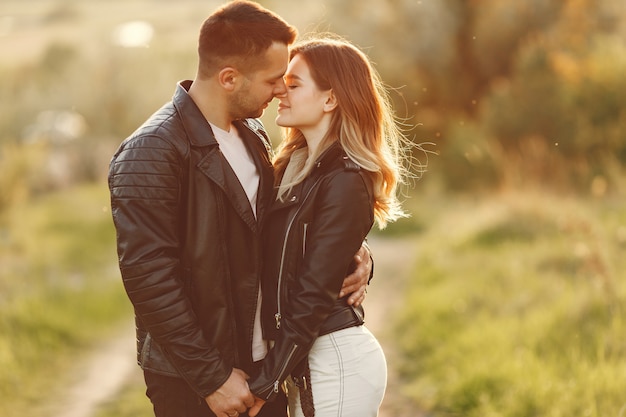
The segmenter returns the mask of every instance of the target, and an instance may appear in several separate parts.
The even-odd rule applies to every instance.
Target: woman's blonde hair
[[[310,155],[304,165],[288,183],[286,188],[284,181],[279,190],[279,198],[284,197],[291,187],[301,182],[311,171],[316,160],[333,142],[338,141],[349,158],[369,174],[373,188],[375,217],[380,228],[384,228],[388,222],[405,216],[396,194],[398,184],[403,182],[408,172],[403,162],[406,139],[394,115],[388,94],[378,74],[372,66],[367,56],[351,43],[332,35],[324,34],[296,43],[291,50],[290,59],[298,55],[307,63],[313,79],[319,89],[325,91],[332,89],[338,104],[333,113],[329,129],[314,155]],[[306,146],[305,138],[297,128],[285,128],[285,139],[278,148],[274,162],[279,182],[293,152]]]

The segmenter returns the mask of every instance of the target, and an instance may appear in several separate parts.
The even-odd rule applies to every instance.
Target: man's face
[[[230,102],[230,111],[232,119],[257,118],[261,116],[264,110],[269,104],[275,96],[284,94],[286,89],[283,77],[286,71],[288,63],[288,49],[287,45],[275,42],[265,53],[265,60],[266,64],[256,71],[243,78],[242,82],[235,91]]]

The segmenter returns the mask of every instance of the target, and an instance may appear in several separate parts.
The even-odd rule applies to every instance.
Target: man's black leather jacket
[[[260,175],[257,219],[236,176],[222,155],[208,123],[187,93],[191,81],[179,83],[172,100],[150,117],[148,121],[121,144],[110,163],[109,182],[113,220],[116,228],[119,264],[125,288],[134,307],[137,325],[138,361],[144,369],[160,374],[181,377],[203,398],[226,382],[234,366],[250,372],[253,325],[258,292],[261,259],[260,228],[273,196],[273,173],[268,153],[270,149],[262,125],[256,120],[237,121],[236,126],[256,164]]]
[[[338,144],[333,144],[318,160],[313,171],[305,181],[294,188],[284,201],[275,201],[268,219],[264,260],[263,285],[263,313],[265,337],[276,341],[263,363],[262,371],[249,382],[251,391],[260,398],[271,400],[282,382],[305,358],[318,335],[354,325],[362,324],[362,310],[355,310],[348,306],[345,299],[337,299],[343,279],[354,267],[353,258],[373,224],[373,200],[370,182],[365,172],[349,159]]]

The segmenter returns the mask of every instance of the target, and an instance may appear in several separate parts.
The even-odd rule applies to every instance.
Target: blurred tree
[[[493,83],[479,117],[487,134],[495,136],[504,150],[503,157],[518,161],[518,165],[513,164],[510,168],[533,173],[529,177],[541,182],[564,187],[572,186],[585,191],[599,175],[618,188],[622,173],[614,168],[624,162],[626,151],[626,98],[622,92],[626,90],[626,45],[617,32],[616,16],[608,12],[609,1],[599,3],[588,0],[571,0],[563,3],[555,22],[540,33],[528,37],[517,49],[513,68],[508,79]]]
[[[436,2],[421,0],[388,0],[384,2],[337,1],[336,26],[351,33],[361,44],[372,45],[371,54],[379,64],[383,77],[394,85],[406,85],[401,91],[399,103],[404,104],[410,118],[424,124],[424,132],[439,142],[448,182],[467,180],[452,188],[462,188],[476,182],[466,175],[480,170],[465,172],[470,152],[460,151],[459,144],[465,136],[468,148],[483,149],[487,144],[491,149],[487,154],[504,160],[496,164],[510,172],[500,171],[498,183],[532,182],[566,188],[572,186],[584,190],[598,175],[609,176],[617,183],[625,153],[624,96],[626,44],[623,40],[626,13],[618,0],[532,0],[521,2],[514,0],[444,0]],[[464,136],[459,120],[473,119],[472,129]],[[361,19],[362,15],[376,9],[378,18],[374,21]],[[344,16],[364,24],[354,28],[346,26]]]
[[[621,0],[347,0],[292,2],[266,0],[262,2],[306,31],[310,29],[334,31],[357,44],[372,58],[382,77],[391,88],[398,116],[416,127],[410,132],[417,142],[436,141],[442,169],[428,174],[442,175],[451,189],[473,189],[481,184],[494,187],[528,181],[587,190],[590,184],[607,183],[607,191],[624,189],[623,166],[626,161],[626,53],[626,9]],[[77,39],[47,40],[48,47],[38,61],[0,65],[0,93],[4,99],[0,114],[0,144],[16,143],[43,110],[73,111],[82,115],[86,122],[85,141],[118,143],[171,95],[174,81],[194,75],[195,51],[186,43],[175,42],[182,26],[190,21],[168,19],[165,32],[155,25],[155,44],[149,48],[136,49],[119,48],[110,44],[110,29],[98,38],[101,44],[81,44]],[[78,3],[65,1],[43,13],[43,28],[52,29],[59,22],[70,25],[82,25],[87,9],[77,8]],[[92,169],[78,169],[77,176],[96,177]],[[103,8],[104,3],[93,1],[88,4]],[[96,147],[81,146],[85,153]]]

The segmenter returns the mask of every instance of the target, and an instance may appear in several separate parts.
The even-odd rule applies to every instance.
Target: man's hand
[[[253,395],[250,391],[247,383],[248,375],[241,370],[235,368],[226,382],[216,391],[205,398],[210,409],[215,413],[217,417],[234,417],[244,412],[255,404],[255,400]]]
[[[261,399],[257,397],[255,397],[255,403],[253,407],[248,411],[248,415],[251,417],[255,417],[260,411],[266,401]]]
[[[367,286],[372,268],[372,264],[369,251],[363,244],[357,253],[356,253],[354,258],[356,263],[356,267],[355,271],[344,279],[343,284],[339,296],[341,298],[348,294],[351,294],[347,301],[349,305],[359,306],[364,300]]]

